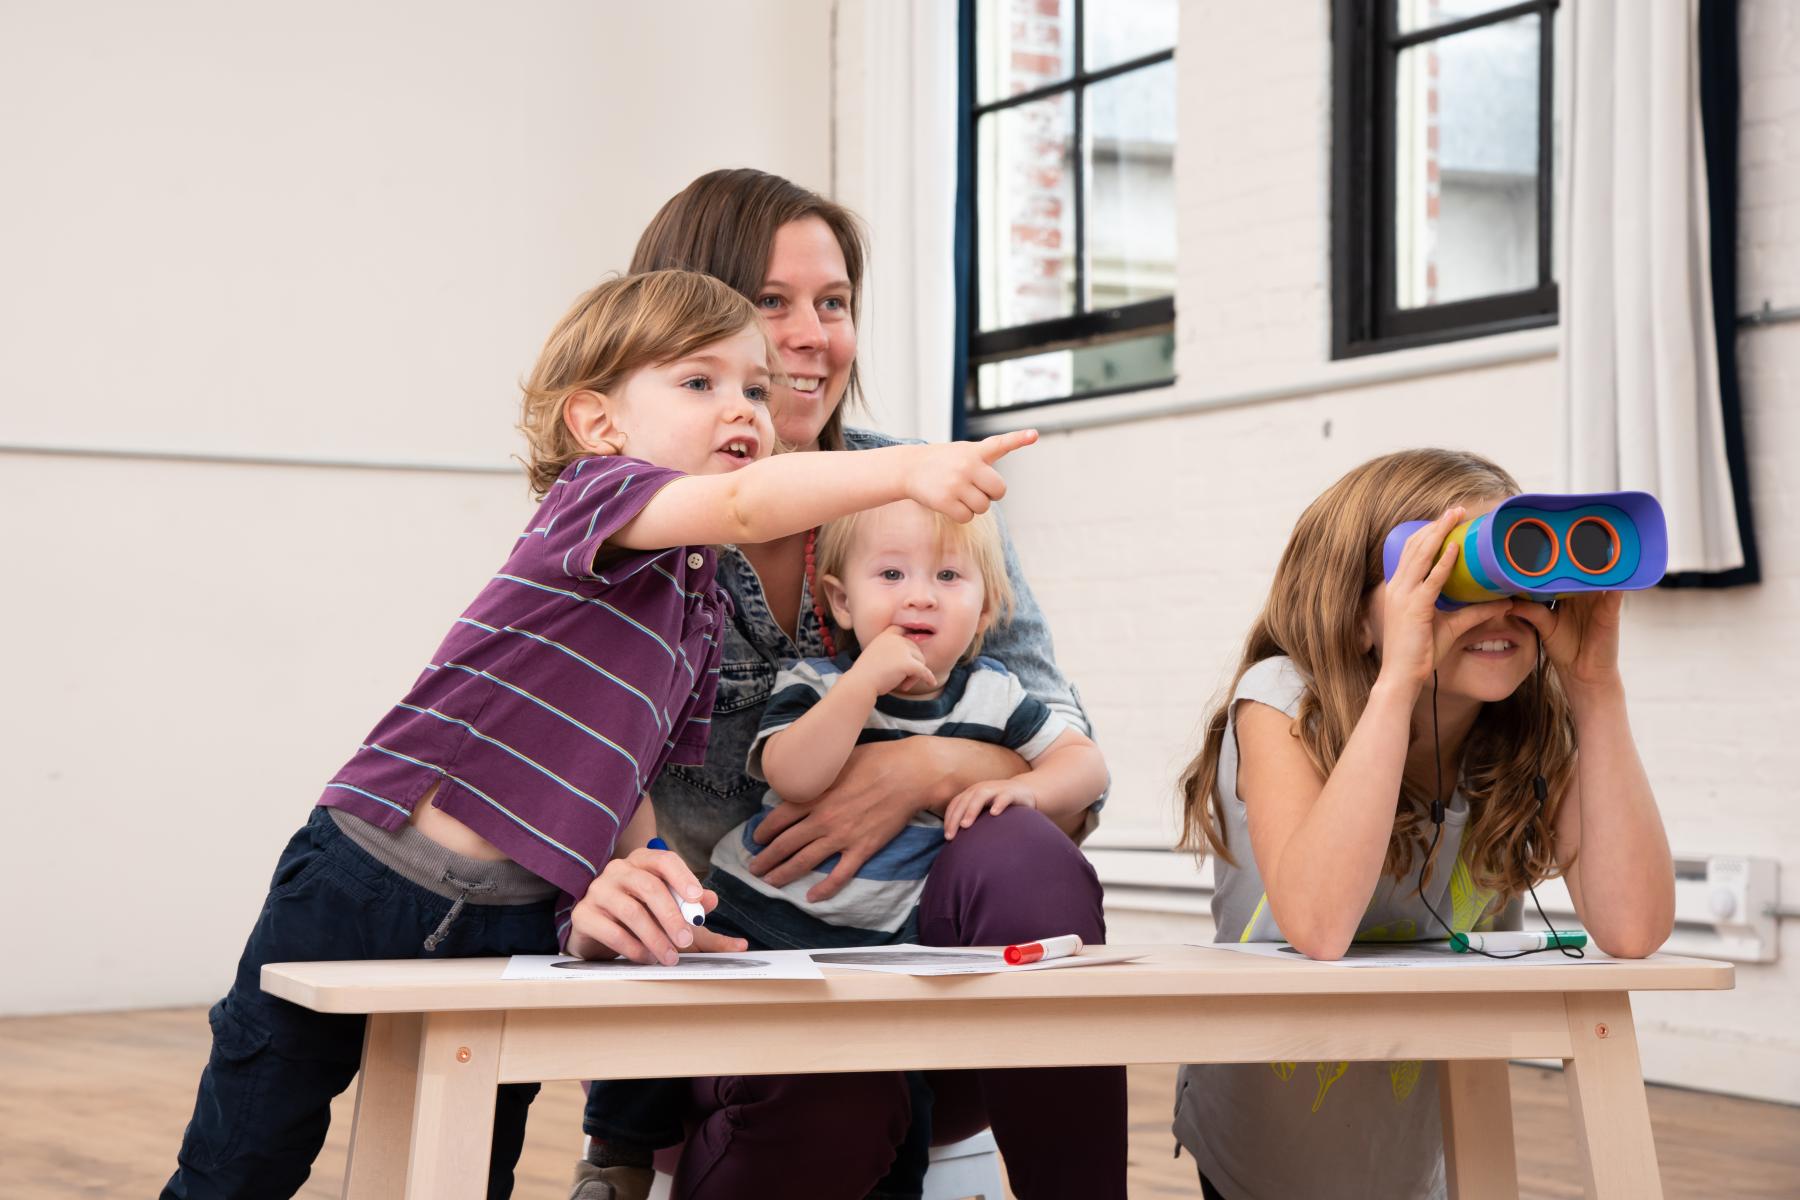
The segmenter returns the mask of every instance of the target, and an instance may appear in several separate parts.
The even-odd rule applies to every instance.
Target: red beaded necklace
[[[811,607],[818,620],[821,638],[827,657],[835,657],[837,653],[825,608],[820,597],[816,569],[816,544],[818,530],[814,528],[808,531],[805,543],[805,578],[811,601]]]

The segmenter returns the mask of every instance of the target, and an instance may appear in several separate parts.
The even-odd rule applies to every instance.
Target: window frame
[[[1397,0],[1332,0],[1332,359],[1341,359],[1556,324],[1559,319],[1559,289],[1554,277],[1554,29],[1559,0],[1523,0],[1471,17],[1441,23],[1401,35],[1397,29]],[[1395,76],[1402,49],[1535,14],[1540,19],[1537,200],[1538,282],[1530,289],[1408,309],[1395,305],[1396,103]]]
[[[1174,376],[1013,404],[979,407],[979,369],[985,365],[1058,350],[1086,348],[1159,331],[1174,331],[1174,295],[1122,305],[1087,308],[1087,164],[1085,93],[1090,86],[1174,60],[1175,46],[1088,71],[1085,62],[1085,21],[1087,0],[1073,0],[1073,68],[1066,78],[1028,91],[983,102],[977,94],[976,0],[959,0],[959,77],[961,82],[957,208],[958,241],[957,258],[958,349],[955,376],[957,430],[976,418],[1170,386]],[[1004,110],[1067,93],[1072,94],[1074,269],[1074,314],[984,331],[980,327],[980,236],[977,150],[979,121]]]

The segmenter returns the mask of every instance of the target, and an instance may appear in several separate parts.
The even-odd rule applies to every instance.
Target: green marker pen
[[[1561,948],[1581,948],[1587,944],[1587,935],[1581,931],[1506,931],[1501,932],[1454,934],[1450,937],[1451,948],[1458,952],[1481,951],[1500,954]]]

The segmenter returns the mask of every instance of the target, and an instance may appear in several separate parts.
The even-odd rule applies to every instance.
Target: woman
[[[715,1078],[693,1081],[689,1133],[677,1179],[683,1197],[917,1195],[917,1180],[883,1178],[915,1109],[940,1144],[992,1125],[1018,1196],[1124,1197],[1125,1089],[1123,1068],[936,1072],[925,1090],[896,1073]],[[741,168],[703,175],[665,205],[641,236],[630,270],[681,268],[709,273],[734,286],[762,310],[789,382],[775,402],[776,433],[794,450],[854,451],[892,442],[881,435],[844,426],[844,405],[857,399],[856,338],[865,251],[859,222],[849,211],[779,177]],[[652,792],[661,833],[701,875],[717,838],[758,810],[764,785],[745,774],[746,755],[782,660],[829,653],[823,613],[808,575],[810,534],[722,552],[718,571],[738,610],[727,632],[707,764],[665,771]],[[982,820],[947,844],[933,867],[920,909],[920,940],[937,945],[1001,944],[1072,932],[1091,943],[1104,941],[1100,885],[1073,842],[1096,823],[1092,810],[1059,829],[1035,811],[1016,809]],[[816,897],[834,893],[919,810],[947,801],[969,784],[1017,774],[1024,765],[1011,751],[961,738],[913,738],[858,747],[834,787],[804,810],[784,806],[763,822],[758,835],[767,845],[751,865],[778,886],[839,855]],[[1019,604],[1011,622],[990,634],[988,644],[1037,697],[1087,732],[1087,717],[1054,663],[1049,634],[1008,541],[1006,562]]]

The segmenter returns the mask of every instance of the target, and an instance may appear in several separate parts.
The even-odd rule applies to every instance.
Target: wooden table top
[[[916,977],[826,967],[824,980],[502,980],[505,958],[284,963],[264,966],[261,981],[265,991],[323,1013],[387,1013],[571,1008],[696,1007],[791,1003],[1096,999],[1131,997],[1357,996],[1391,994],[1612,992],[1664,990],[1724,990],[1733,987],[1735,969],[1728,963],[1661,955],[1634,962],[1500,964],[1484,963],[1352,968],[1302,960],[1282,961],[1192,946],[1160,945],[1105,947],[1144,955],[1136,961],[1045,971],[938,977]]]

